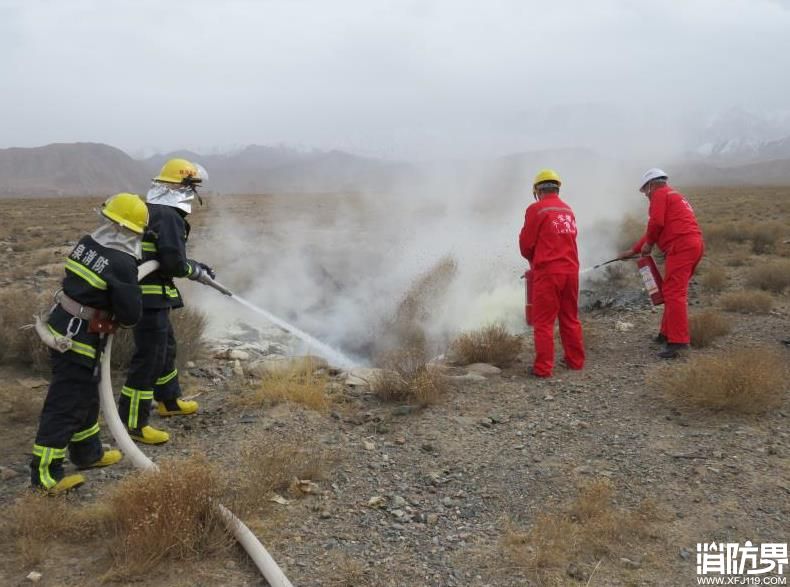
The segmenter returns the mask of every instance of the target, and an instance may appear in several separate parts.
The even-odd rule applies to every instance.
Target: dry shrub
[[[373,380],[371,387],[373,392],[383,401],[404,402],[424,407],[436,404],[447,391],[447,382],[439,371],[426,363],[425,357],[421,351],[413,349],[398,349],[379,355],[376,360],[376,364],[382,368],[382,372]]]
[[[205,343],[204,334],[208,324],[207,316],[202,312],[193,308],[185,307],[171,313],[171,319],[178,344],[177,365],[179,369],[183,369],[187,362],[197,360],[203,351]]]
[[[187,460],[172,460],[163,462],[158,470],[147,471],[127,477],[117,485],[109,499],[112,518],[112,549],[116,562],[115,574],[127,577],[150,572],[152,566],[164,559],[179,560],[196,560],[206,555],[230,547],[231,539],[217,507],[218,500],[225,488],[218,473],[205,458],[193,457]]]
[[[695,347],[702,348],[709,346],[715,339],[728,334],[731,332],[731,325],[728,318],[715,310],[706,310],[690,316],[689,321],[691,340],[691,345]]]
[[[8,511],[9,526],[16,540],[22,560],[27,564],[37,564],[51,547],[52,542],[60,540],[76,543],[84,542],[105,534],[111,517],[110,510],[103,504],[80,506],[70,502],[63,496],[53,497],[37,493],[30,493],[19,499]]]
[[[243,394],[236,400],[241,406],[269,406],[284,402],[292,402],[320,412],[326,412],[331,404],[331,399],[327,393],[328,375],[319,369],[320,363],[307,359],[303,361],[293,363],[287,368],[273,370],[264,375],[258,387],[253,389],[250,393]]]
[[[728,280],[727,270],[720,266],[709,266],[702,274],[700,280],[703,289],[708,292],[719,292],[724,289]]]
[[[776,251],[779,239],[786,230],[786,228],[783,224],[775,222],[765,222],[754,226],[751,234],[752,248],[752,252],[756,254],[768,254]]]
[[[0,292],[0,362],[31,365],[37,368],[45,368],[48,364],[48,351],[32,328],[22,329],[22,327],[33,323],[33,315],[38,313],[45,309],[46,303],[42,297],[29,290],[14,289]]]
[[[333,464],[333,457],[314,440],[309,438],[302,438],[297,442],[259,433],[252,436],[239,448],[239,457],[240,471],[238,475],[237,497],[234,504],[243,511],[248,512],[264,509],[270,505],[270,498],[275,493],[295,490],[294,484],[295,480],[319,480],[324,478],[327,468]],[[296,490],[295,495],[301,494]]]
[[[541,581],[549,579],[556,574],[563,574],[571,563],[590,572],[598,560],[630,555],[635,549],[634,544],[650,537],[654,524],[659,517],[652,502],[646,501],[633,511],[619,509],[613,506],[613,487],[608,480],[595,480],[582,487],[576,500],[557,512],[540,514],[527,532],[510,525],[506,527],[501,543],[507,557],[516,566],[536,574]]]
[[[717,223],[715,224],[706,224],[702,226],[702,230],[706,247],[713,249],[718,249],[723,247],[729,241],[728,234],[728,225]]]
[[[359,560],[345,553],[334,553],[326,563],[331,567],[328,573],[329,585],[333,587],[366,587],[374,584],[369,572],[365,564]]]
[[[206,315],[198,310],[186,307],[171,311],[170,316],[177,342],[176,366],[182,371],[185,367],[186,363],[198,359],[203,351],[205,342],[204,335],[208,321]],[[119,330],[113,338],[112,361],[114,370],[124,370],[128,367],[134,352],[134,343],[133,328]]]
[[[747,283],[749,286],[776,293],[782,293],[790,284],[790,260],[780,259],[762,263],[752,268],[747,275]]]
[[[742,251],[733,253],[726,261],[728,266],[735,267],[741,267],[749,264],[751,258],[749,254]]]
[[[512,363],[521,351],[521,338],[515,335],[510,334],[502,324],[496,323],[477,330],[462,334],[452,343],[451,348],[453,356],[460,364],[489,363],[501,367],[505,367]]]
[[[736,351],[730,350],[711,355],[694,357],[685,364],[657,369],[650,377],[651,385],[660,391],[673,402],[681,405],[742,413],[759,413],[776,407],[782,403],[788,372],[786,358],[773,348],[753,348]]]
[[[43,402],[42,396],[30,389],[6,388],[3,393],[4,397],[3,405],[6,421],[13,423],[18,423],[29,424],[37,422]]]
[[[719,302],[724,310],[734,312],[750,314],[766,314],[771,311],[773,304],[773,299],[770,294],[759,290],[742,290],[744,291],[728,292],[719,297]]]

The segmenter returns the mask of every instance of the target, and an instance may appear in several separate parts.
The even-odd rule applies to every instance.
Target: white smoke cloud
[[[526,206],[532,201],[531,178],[538,169],[515,163],[508,164],[508,173],[490,165],[463,171],[456,167],[431,169],[419,181],[389,192],[347,195],[260,197],[213,199],[204,219],[214,237],[193,243],[197,254],[214,263],[220,280],[249,300],[343,351],[364,358],[388,342],[388,323],[416,281],[445,258],[455,260],[456,272],[448,287],[430,300],[427,314],[419,320],[433,351],[440,351],[456,333],[497,321],[505,323],[512,331],[523,331],[523,282],[519,279],[527,264],[520,257],[517,240]],[[563,198],[574,208],[580,228],[579,247],[583,266],[611,257],[615,250],[612,230],[600,229],[600,222],[613,223],[640,204],[634,177],[618,175],[621,166],[602,159],[592,171],[587,164],[578,170],[569,165],[558,169],[564,178]],[[200,303],[221,321],[225,318],[216,297],[203,293]]]

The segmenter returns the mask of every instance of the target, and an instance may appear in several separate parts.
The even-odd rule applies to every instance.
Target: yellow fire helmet
[[[175,158],[167,161],[161,169],[159,174],[153,178],[156,181],[179,184],[191,185],[199,183],[202,181],[201,173],[196,165],[185,159],[179,158]]]
[[[541,169],[535,177],[533,183],[533,188],[538,185],[542,183],[549,182],[553,182],[560,186],[562,182],[557,172],[551,169]]]
[[[149,219],[148,208],[144,201],[138,195],[130,193],[119,193],[107,199],[104,203],[101,210],[102,215],[122,226],[138,234],[144,233],[146,227]]]

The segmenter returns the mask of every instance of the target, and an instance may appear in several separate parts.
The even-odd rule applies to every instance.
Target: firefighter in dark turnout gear
[[[99,384],[98,368],[104,337],[118,325],[132,326],[139,320],[142,312],[142,297],[137,281],[137,261],[141,254],[142,236],[149,217],[146,205],[138,195],[124,193],[115,195],[105,202],[101,211],[103,223],[97,230],[81,239],[67,258],[62,286],[46,324],[38,323],[50,345],[59,348],[51,350],[52,377],[41,414],[31,462],[31,484],[52,493],[60,493],[82,484],[85,480],[81,474],[64,475],[63,464],[67,447],[71,462],[81,469],[111,465],[121,460],[122,454],[117,450],[103,450],[99,435]]]
[[[122,389],[119,404],[120,418],[125,422],[132,438],[146,444],[160,444],[169,441],[169,434],[148,425],[152,400],[156,400],[158,413],[161,417],[192,414],[198,411],[198,402],[181,400],[181,392],[176,364],[176,341],[170,319],[170,311],[183,307],[182,297],[173,280],[179,278],[199,279],[204,272],[213,278],[214,272],[207,266],[186,257],[186,244],[191,228],[185,217],[191,212],[191,203],[197,194],[196,189],[205,175],[196,165],[184,159],[172,159],[167,162],[154,180],[146,198],[150,216],[149,226],[143,241],[143,261],[154,260],[159,261],[159,268],[141,281],[144,308],[142,317],[134,331],[135,349],[125,384]]]

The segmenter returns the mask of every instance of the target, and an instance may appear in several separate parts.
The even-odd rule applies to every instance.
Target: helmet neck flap
[[[135,233],[130,230],[123,227],[109,219],[102,217],[102,222],[98,228],[91,234],[91,238],[101,245],[133,256],[137,259],[142,259],[142,245],[143,235]]]
[[[151,186],[146,196],[147,203],[169,206],[182,210],[187,214],[190,214],[192,210],[192,202],[197,194],[194,187],[157,181],[153,181]]]

